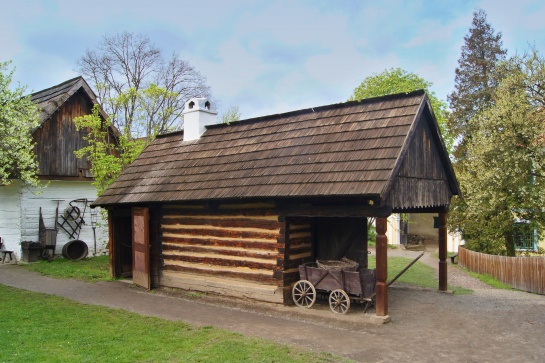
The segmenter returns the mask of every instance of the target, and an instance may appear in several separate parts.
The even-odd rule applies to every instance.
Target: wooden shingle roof
[[[231,123],[210,126],[199,140],[184,142],[182,132],[159,136],[143,152],[96,201],[95,205],[133,204],[153,202],[165,202],[259,198],[360,197],[379,198],[385,193],[394,169],[416,119],[429,104],[426,94],[422,90],[410,93],[343,103]]]
[[[85,80],[81,76],[69,80],[49,88],[34,93],[30,95],[30,100],[37,104],[40,111],[40,124],[44,123],[56,111],[73,95],[79,90],[82,89],[93,103],[94,104],[98,104],[96,96]],[[106,120],[107,116],[101,108],[102,115]]]

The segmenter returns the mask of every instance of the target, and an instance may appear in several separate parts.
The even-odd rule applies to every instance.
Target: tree
[[[492,101],[492,95],[498,83],[494,75],[497,64],[506,58],[506,50],[502,48],[501,32],[496,34],[491,26],[487,21],[485,11],[480,9],[474,12],[472,24],[468,34],[464,38],[465,43],[462,47],[461,53],[455,73],[455,90],[447,97],[452,112],[449,119],[449,129],[458,142],[455,152],[456,158],[463,158],[465,151],[465,144],[472,134],[472,127],[475,123],[469,123],[479,111],[489,106]]]
[[[150,142],[148,138],[134,139],[122,133],[114,142],[109,135],[111,123],[110,119],[104,120],[100,115],[99,110],[99,106],[95,104],[92,114],[74,118],[74,121],[78,130],[86,129],[87,133],[84,137],[88,144],[87,146],[74,152],[78,158],[86,157],[91,163],[91,171],[94,179],[93,183],[99,195],[116,179],[124,168],[133,161]]]
[[[239,107],[235,105],[231,105],[221,116],[220,118],[222,123],[226,123],[227,124],[233,122],[239,121],[241,118],[241,114],[239,110]]]
[[[453,144],[453,138],[451,137],[447,127],[448,112],[446,103],[438,99],[435,95],[435,93],[430,90],[433,84],[413,73],[409,73],[400,68],[392,68],[381,73],[372,75],[365,78],[359,86],[355,89],[353,94],[349,100],[359,100],[367,98],[376,97],[397,93],[410,92],[420,89],[424,89],[427,93],[447,148],[450,152]]]
[[[462,231],[468,248],[487,253],[515,255],[515,249],[513,237],[518,222],[526,222],[532,230],[543,231],[545,224],[545,192],[545,110],[545,61],[537,51],[533,50],[524,56],[512,58],[498,67],[496,73],[501,81],[492,94],[490,105],[476,114],[469,122],[473,136],[467,141],[466,156],[462,167],[457,164],[457,172],[464,199],[455,201],[450,220],[451,226]]]
[[[98,93],[99,102],[105,111],[110,115],[112,124],[128,138],[138,138],[181,129],[183,119],[181,115],[185,102],[190,98],[207,96],[210,92],[203,76],[175,53],[168,61],[164,58],[160,49],[156,48],[146,36],[124,32],[113,36],[105,36],[95,50],[87,50],[85,54],[78,62],[80,72]]]
[[[0,62],[0,180],[0,185],[9,185],[11,177],[19,179],[25,184],[31,186],[38,186],[38,164],[34,150],[34,144],[31,133],[39,124],[38,109],[28,96],[24,98],[25,88],[18,86],[12,91],[10,87],[14,71],[9,69],[11,62]]]

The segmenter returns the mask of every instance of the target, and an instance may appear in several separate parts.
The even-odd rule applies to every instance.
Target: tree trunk
[[[504,234],[505,241],[505,245],[507,252],[507,256],[515,257],[516,255],[512,229],[511,229]]]

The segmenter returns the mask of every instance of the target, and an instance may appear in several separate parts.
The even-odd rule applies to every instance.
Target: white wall
[[[5,244],[4,249],[9,250],[18,251],[20,247],[19,245],[21,232],[20,206],[21,186],[21,182],[17,180],[6,186],[0,186],[0,235],[3,239]]]
[[[56,199],[59,199],[59,214],[62,214],[72,200],[85,198],[91,201],[96,199],[96,191],[91,182],[67,181],[50,181],[48,186],[39,192],[36,190],[24,187],[19,182],[18,192],[19,206],[19,233],[11,233],[9,240],[6,236],[6,248],[14,250],[20,259],[20,241],[39,241],[39,212],[41,206],[44,223],[47,228],[55,228],[55,213],[57,205]],[[83,240],[88,245],[90,257],[94,251],[93,231],[91,225],[91,213],[88,205],[84,217],[85,223],[82,227],[78,239]],[[108,239],[107,223],[99,219],[100,225],[96,227],[97,243],[97,253],[105,252]],[[56,253],[60,254],[65,243],[71,240],[67,232],[59,228],[57,236],[57,244]],[[2,236],[7,235],[4,231],[10,223],[15,223],[0,217],[0,231]],[[0,199],[8,198],[8,194],[0,189]],[[80,203],[75,204],[83,214],[84,204]],[[17,201],[11,201],[11,205],[17,205]],[[58,222],[62,222],[60,216]]]
[[[386,235],[388,240],[387,243],[389,244],[396,245],[401,244],[400,235],[400,215],[398,214],[392,214],[387,220],[387,228]]]

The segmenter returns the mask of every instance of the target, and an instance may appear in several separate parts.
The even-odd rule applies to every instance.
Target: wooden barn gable
[[[76,158],[74,151],[86,146],[88,142],[84,141],[85,130],[78,131],[73,121],[75,117],[91,114],[94,106],[97,102],[95,94],[82,77],[77,77],[57,85],[30,95],[30,99],[38,105],[39,110],[40,125],[32,133],[36,145],[35,149],[39,165],[39,176],[44,179],[86,179],[90,180],[92,176],[89,171],[91,166],[86,158]],[[106,119],[106,114],[100,109],[102,117]],[[111,129],[112,137],[115,132]]]

